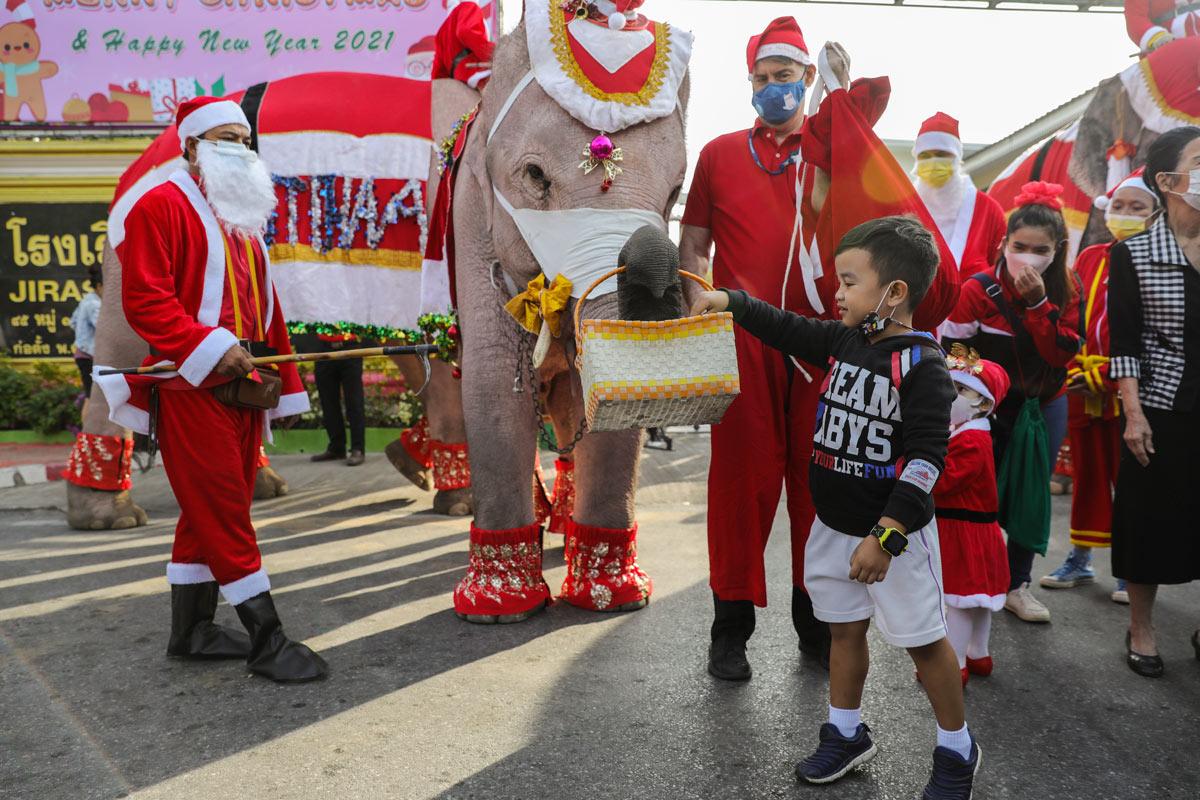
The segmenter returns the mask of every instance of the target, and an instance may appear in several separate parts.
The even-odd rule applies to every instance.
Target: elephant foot
[[[433,509],[435,513],[447,516],[456,517],[467,516],[473,513],[473,493],[471,487],[457,489],[441,490],[434,496]]]
[[[521,622],[535,616],[546,608],[548,601],[543,601],[530,610],[514,614],[498,615],[479,615],[465,614],[456,612],[456,616],[462,620],[474,624],[509,624]]]
[[[519,528],[502,530],[486,530],[471,526],[468,570],[453,592],[454,611],[459,618],[469,622],[483,624],[504,624],[522,621],[538,613],[551,602],[550,591],[542,576],[541,527],[536,524]]]
[[[90,488],[67,482],[67,520],[70,527],[77,530],[121,530],[146,525],[148,521],[147,513],[132,501],[129,490],[109,491]]]
[[[422,491],[430,491],[433,487],[432,472],[413,458],[406,447],[402,439],[398,439],[385,446],[385,455],[396,470]]]
[[[255,500],[259,500],[285,496],[290,491],[287,482],[269,466],[261,466],[257,469],[253,496]]]
[[[627,529],[613,529],[583,525],[570,518],[567,524],[565,551],[567,574],[562,585],[561,598],[570,604],[593,611],[636,611],[648,605],[652,590],[652,581],[638,565],[636,544],[637,524]]]

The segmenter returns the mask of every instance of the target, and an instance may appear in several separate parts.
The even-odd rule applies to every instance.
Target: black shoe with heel
[[[219,592],[217,581],[200,583],[172,585],[172,623],[167,655],[171,657],[200,660],[246,658],[250,651],[250,641],[245,633],[214,624]]]
[[[329,449],[310,457],[310,462],[324,462],[329,461],[342,460],[347,457],[345,450],[337,451]]]
[[[252,672],[280,683],[299,683],[323,679],[328,675],[328,666],[320,656],[305,645],[291,640],[285,635],[269,592],[263,592],[234,607],[249,634],[251,647],[247,663]]]
[[[1164,664],[1161,656],[1157,655],[1150,656],[1137,653],[1132,650],[1131,641],[1131,633],[1127,631],[1125,642],[1127,650],[1126,662],[1130,669],[1141,676],[1154,678],[1161,677],[1164,672]],[[1195,636],[1192,641],[1195,645]],[[1200,651],[1197,656],[1200,657]]]
[[[1196,660],[1200,662],[1200,630],[1196,630],[1190,640],[1194,651]]]

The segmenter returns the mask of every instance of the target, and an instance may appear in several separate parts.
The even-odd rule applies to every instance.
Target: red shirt
[[[772,129],[759,119],[752,128],[718,136],[702,149],[689,191],[682,224],[710,230],[715,247],[713,274],[714,285],[741,290],[775,305],[780,305],[796,213],[796,164],[789,164],[780,174],[772,175],[798,149],[806,162],[828,172],[829,148],[820,141],[820,132],[828,129],[827,104],[823,104],[815,116],[808,119],[800,131],[779,142]],[[881,99],[878,81],[856,81],[849,94],[873,126],[886,107],[886,94]],[[794,259],[784,308],[807,315],[814,315],[799,275],[800,268]],[[762,166],[758,166],[751,155],[748,132]]]
[[[997,483],[990,427],[985,420],[973,420],[951,433],[943,470],[934,488],[933,495],[935,506],[939,509],[955,509],[994,514],[998,510]]]
[[[226,263],[225,283],[227,287],[222,298],[222,306],[219,321],[220,326],[233,332],[241,339],[264,342],[265,297],[263,293],[266,280],[265,269],[265,260],[257,241],[247,239],[237,234],[223,231],[229,259]],[[227,291],[231,284],[234,288],[233,292]],[[251,258],[253,258],[253,273],[251,269]],[[240,317],[240,333],[238,322]]]

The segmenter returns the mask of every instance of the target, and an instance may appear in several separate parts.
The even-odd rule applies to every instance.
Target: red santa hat
[[[177,133],[182,147],[186,148],[187,139],[193,137],[199,138],[208,131],[218,126],[230,124],[240,124],[250,129],[250,124],[240,105],[235,102],[216,97],[202,96],[187,100],[180,104],[176,116]]]
[[[977,352],[956,343],[947,359],[947,364],[952,380],[977,392],[992,403],[991,413],[995,411],[1010,389],[1010,380],[1005,370],[995,362],[980,358]]]
[[[959,121],[941,111],[924,121],[914,142],[913,151],[915,155],[931,150],[937,150],[953,153],[961,159],[963,153],[962,141],[959,132]]]
[[[807,66],[813,63],[799,25],[793,17],[779,17],[772,21],[760,35],[752,36],[749,40],[746,52],[748,71],[752,73],[757,62],[762,59],[773,56],[787,58]]]
[[[11,12],[16,22],[24,24],[32,28],[36,28],[36,22],[33,17],[33,14],[28,4],[27,0],[7,0],[6,7],[9,12]]]
[[[1098,196],[1094,201],[1094,205],[1102,211],[1107,209],[1116,193],[1121,190],[1127,188],[1137,189],[1147,194],[1151,201],[1152,205],[1157,206],[1159,199],[1144,180],[1144,168],[1139,168],[1105,194]]]

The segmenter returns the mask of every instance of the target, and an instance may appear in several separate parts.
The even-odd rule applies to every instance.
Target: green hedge
[[[30,372],[20,371],[0,363],[0,430],[32,429],[45,435],[66,431],[70,427],[78,428],[81,424],[80,411],[77,401],[82,390],[78,384],[64,379],[61,372],[50,365],[39,365]]]

